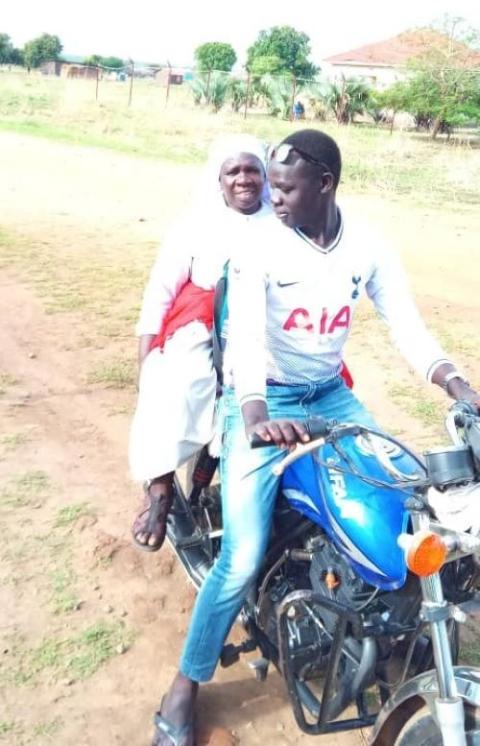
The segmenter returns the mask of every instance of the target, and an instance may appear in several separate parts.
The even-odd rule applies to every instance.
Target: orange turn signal
[[[406,553],[406,563],[411,572],[421,577],[425,577],[438,572],[445,562],[448,551],[446,544],[441,537],[434,533],[428,532],[420,532],[413,535]]]

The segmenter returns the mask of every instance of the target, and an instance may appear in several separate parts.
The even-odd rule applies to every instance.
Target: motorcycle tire
[[[425,707],[415,714],[405,725],[393,746],[440,746],[442,743],[442,737],[439,729],[429,710]],[[465,707],[465,721],[467,744],[469,746],[480,746],[480,708],[467,705]]]

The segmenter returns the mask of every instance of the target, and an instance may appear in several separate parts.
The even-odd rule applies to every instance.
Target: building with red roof
[[[329,76],[337,79],[344,78],[362,78],[376,87],[383,88],[388,86],[405,77],[407,63],[413,58],[421,56],[429,50],[436,48],[440,51],[445,51],[451,43],[447,36],[433,29],[418,29],[404,32],[390,39],[370,44],[345,52],[331,56],[325,59],[323,69]],[[455,41],[449,48],[459,62],[467,67],[480,67],[480,54],[465,45]]]

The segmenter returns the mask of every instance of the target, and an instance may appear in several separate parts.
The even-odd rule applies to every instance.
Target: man
[[[260,568],[268,539],[278,483],[270,467],[283,457],[282,449],[309,439],[301,420],[315,415],[373,425],[373,419],[341,379],[342,353],[360,294],[365,291],[390,327],[394,339],[405,357],[426,379],[444,388],[451,397],[478,403],[480,398],[425,329],[412,300],[400,264],[368,227],[346,222],[335,200],[341,169],[341,156],[334,139],[316,130],[302,130],[287,137],[273,152],[268,172],[272,204],[279,222],[266,221],[250,234],[259,250],[244,253],[242,261],[231,266],[229,292],[229,337],[225,358],[226,386],[221,400],[225,422],[222,459],[222,487],[224,532],[221,555],[205,582],[197,598],[179,672],[163,704],[155,744],[172,744],[172,737],[162,735],[172,725],[180,746],[193,745],[193,712],[198,683],[212,678],[225,639],[242,605],[248,589]],[[277,447],[251,451],[248,439],[254,432]]]

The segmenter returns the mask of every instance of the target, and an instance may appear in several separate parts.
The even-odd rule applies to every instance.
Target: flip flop
[[[148,505],[139,513],[135,519],[132,530],[132,539],[137,548],[146,552],[154,552],[159,550],[164,543],[168,516],[173,502],[173,494],[169,495],[152,496],[148,490],[145,490],[145,497],[148,501]],[[153,534],[157,537],[157,541],[154,545],[145,544],[139,541],[137,537],[138,533],[144,533]],[[148,514],[147,522],[142,526],[142,520]],[[160,525],[160,530],[157,529]]]
[[[194,727],[194,722],[193,718],[182,727],[176,727],[163,717],[160,710],[154,717],[154,724],[156,730],[152,746],[158,746],[160,736],[166,735],[170,740],[173,746],[180,746],[183,739],[188,736]]]

